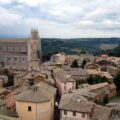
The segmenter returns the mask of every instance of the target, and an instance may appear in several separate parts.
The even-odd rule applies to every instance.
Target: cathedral
[[[31,30],[31,34],[29,38],[23,39],[6,39],[0,40],[0,67],[8,69],[23,70],[39,69],[39,64],[41,60],[41,42],[40,37],[38,31],[39,30],[33,29]]]

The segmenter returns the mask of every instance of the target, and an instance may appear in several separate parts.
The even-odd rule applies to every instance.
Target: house
[[[7,109],[10,111],[8,112],[12,114],[16,113],[15,99],[15,98],[18,94],[18,92],[13,92],[9,94],[6,96],[6,103]]]
[[[108,55],[106,54],[102,54],[101,57],[103,59],[108,59]]]
[[[99,102],[103,102],[104,98],[107,96],[109,96],[110,91],[109,87],[109,83],[105,82],[106,83],[101,83],[93,85],[91,85],[88,87],[86,88],[88,89],[92,92],[96,93],[97,95],[97,101]]]
[[[51,63],[56,64],[64,64],[66,58],[65,53],[57,53],[59,54],[55,54],[51,56]]]
[[[102,73],[101,72],[100,70],[92,69],[87,69],[87,71],[90,78],[90,76],[94,77],[98,76]]]
[[[101,105],[95,105],[92,115],[90,120],[110,120],[111,116],[111,109],[107,107],[99,106]],[[113,120],[113,119],[112,118],[112,120]]]
[[[19,73],[18,72],[15,76],[14,74],[14,86],[19,85],[23,85],[23,81],[25,80],[24,77],[25,76],[30,72],[25,72],[27,71]]]
[[[0,88],[4,86],[3,81],[3,79],[0,79]]]
[[[107,108],[108,106],[111,110],[111,114],[113,114],[110,116],[113,116],[109,119],[111,120],[119,120],[120,118],[120,104],[118,103],[109,103],[108,105],[107,103]]]
[[[0,79],[2,80],[1,82],[1,86],[3,84],[3,85],[8,83],[8,76],[6,75],[0,75]],[[3,80],[3,83],[2,82]]]
[[[117,67],[109,66],[108,65],[107,70],[114,78],[119,72],[119,69]]]
[[[89,62],[91,61],[94,61],[95,57],[94,58],[93,54],[86,53],[88,54],[80,54],[80,59],[82,60],[86,59],[85,60]]]
[[[94,69],[87,69],[87,70],[89,77],[91,77],[89,76],[95,77],[99,76],[104,77],[111,83],[113,83],[113,77],[109,72],[105,71],[98,70]]]
[[[80,88],[82,89],[77,89],[73,91],[73,93],[78,94],[80,95],[78,96],[81,96],[85,98],[89,101],[95,102],[96,101],[98,96],[97,93],[93,92],[86,88]]]
[[[111,98],[115,96],[116,96],[116,88],[115,84],[110,84],[106,82],[105,83],[101,83],[92,85],[86,84],[82,84],[80,88],[76,90],[72,91],[75,93],[78,93],[82,96],[86,98],[88,99],[86,100],[93,101],[95,102],[96,101],[100,103],[102,103],[105,97]]]
[[[71,64],[72,64],[73,61],[76,60],[78,61],[80,58],[80,56],[76,55],[66,55],[66,63]]]
[[[77,92],[69,94],[67,94],[62,96],[59,106],[60,112],[60,120],[110,120],[111,116],[111,109],[108,107],[101,106],[96,104],[93,102],[88,101],[85,97],[81,96],[81,94]]]
[[[56,89],[42,82],[40,84],[32,87],[24,91],[16,97],[16,108],[18,115],[21,120],[54,120],[54,100],[56,92]]]
[[[71,76],[66,74],[62,69],[57,69],[59,68],[53,70],[53,77],[55,81],[57,89],[58,89],[58,94],[61,96],[63,94],[71,92],[75,89],[76,89],[76,82]]]
[[[70,93],[72,94],[67,94],[62,96],[59,107],[60,111],[60,120],[90,120],[90,117],[94,108],[94,103],[87,101],[84,97],[80,96],[78,95],[80,94],[76,94]]]
[[[0,114],[1,114],[5,115],[7,112],[6,101],[1,99],[0,100]]]
[[[22,72],[18,74],[14,75],[14,86],[18,85],[22,85],[21,86],[26,84],[26,81],[30,79],[36,79],[34,80],[35,82],[33,83],[38,83],[39,81],[44,79],[46,77],[39,72],[40,71],[32,70],[32,71]],[[38,80],[38,78],[39,78],[39,79]]]
[[[81,68],[68,68],[70,69],[66,70],[66,72],[69,76],[70,74],[72,78],[76,80],[86,80],[88,77],[88,72],[85,70]]]
[[[92,70],[90,69],[100,71],[100,66],[97,64],[93,63],[89,62],[91,63],[87,63],[85,66],[85,69]]]
[[[114,66],[115,68],[116,64],[112,61],[103,59],[101,60],[99,60],[95,63],[98,64],[100,66],[102,71],[107,71],[107,67],[110,66]]]
[[[117,95],[116,86],[113,82],[112,84],[109,84],[109,88],[110,90],[109,94],[109,98],[111,98]]]
[[[102,77],[108,78],[106,79],[111,83],[113,83],[113,76],[110,76],[112,75],[108,72],[101,72],[100,75]]]

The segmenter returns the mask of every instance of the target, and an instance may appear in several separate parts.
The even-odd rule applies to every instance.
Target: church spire
[[[39,34],[37,29],[33,29],[32,27],[31,32],[31,39],[34,40],[39,40]]]

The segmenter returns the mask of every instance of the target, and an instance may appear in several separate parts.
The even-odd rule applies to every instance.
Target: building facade
[[[54,104],[55,100],[56,90],[55,88],[46,84],[42,82],[41,81],[38,85],[26,90],[26,91],[23,92],[19,94],[16,98],[16,109],[20,120],[54,120]]]
[[[38,69],[34,67],[34,63],[35,64],[40,62],[41,50],[41,43],[39,35],[37,30],[33,29],[32,28],[30,38],[24,39],[8,39],[0,40],[0,66],[8,69],[26,70],[31,69]]]

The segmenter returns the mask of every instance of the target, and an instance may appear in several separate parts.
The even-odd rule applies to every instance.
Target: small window
[[[28,106],[28,111],[32,111],[31,106]]]
[[[74,82],[71,83],[74,85]]]
[[[64,111],[64,115],[67,115],[67,111],[65,109]]]
[[[52,106],[52,101],[51,103],[51,108]]]
[[[82,113],[82,118],[85,118],[85,113]]]
[[[76,112],[73,112],[73,116],[76,116]]]
[[[64,82],[64,85],[66,85],[66,82]]]
[[[17,58],[13,59],[16,61],[17,61]]]
[[[66,90],[66,86],[64,86],[64,90]]]

